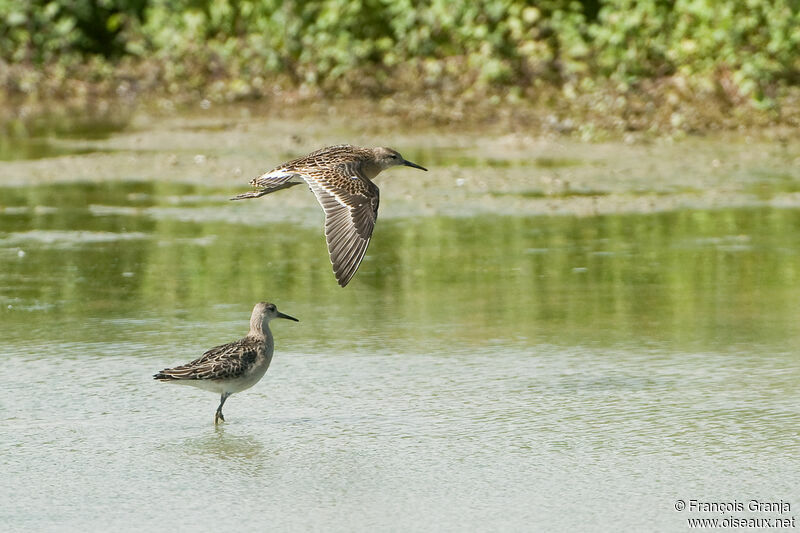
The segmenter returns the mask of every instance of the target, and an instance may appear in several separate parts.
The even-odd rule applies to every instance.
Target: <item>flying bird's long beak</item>
[[[280,312],[277,312],[276,317],[290,320],[294,321],[299,322],[299,320],[293,317]]]
[[[403,165],[406,166],[419,169],[425,171],[429,170],[428,169],[412,162],[405,160],[404,159]]]

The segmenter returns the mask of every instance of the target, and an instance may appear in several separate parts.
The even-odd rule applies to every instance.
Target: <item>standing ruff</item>
[[[272,359],[274,348],[273,337],[268,325],[269,321],[275,318],[280,318],[298,321],[297,319],[278,311],[274,304],[261,302],[255,305],[251,315],[249,333],[242,339],[212,348],[204,353],[201,357],[187,364],[163,370],[154,375],[154,379],[159,381],[191,385],[220,394],[221,398],[214,420],[215,425],[224,420],[222,409],[225,402],[230,395],[250,388],[261,379],[266,372]]]
[[[232,200],[255,198],[305,182],[315,195],[325,213],[325,233],[330,258],[337,281],[343,287],[347,285],[357,270],[364,256],[373,232],[379,203],[379,189],[372,181],[380,172],[390,167],[403,165],[427,171],[424,167],[406,160],[395,150],[383,147],[373,148],[364,148],[347,145],[338,145],[324,148],[283,164],[268,172],[251,180],[250,184],[258,190],[234,196]]]

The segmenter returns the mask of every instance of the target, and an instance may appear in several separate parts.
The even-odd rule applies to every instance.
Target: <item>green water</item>
[[[799,340],[800,322],[795,314],[800,300],[800,211],[757,209],[670,212],[654,215],[625,215],[588,218],[488,216],[381,220],[355,284],[343,290],[333,283],[321,229],[321,215],[303,224],[242,225],[203,221],[204,215],[221,210],[235,211],[241,205],[205,199],[204,189],[188,185],[114,183],[66,185],[0,190],[2,213],[2,303],[5,322],[31,325],[31,313],[41,313],[68,327],[55,331],[51,320],[43,320],[40,335],[81,340],[80,326],[88,319],[135,318],[143,313],[170,317],[182,313],[215,323],[215,304],[245,308],[262,297],[289,302],[308,315],[314,325],[299,335],[314,345],[340,335],[343,327],[359,338],[371,331],[393,347],[491,343],[624,345],[645,343],[673,348],[716,349],[750,343],[790,349]],[[192,199],[179,208],[170,208],[176,196]]]
[[[322,217],[309,195],[308,214],[298,217],[275,196],[250,206],[224,201],[229,191],[181,184],[112,182],[0,188],[0,315],[4,385],[0,390],[0,521],[15,530],[198,530],[454,531],[685,530],[687,516],[714,516],[673,510],[676,499],[714,501],[783,500],[800,507],[800,354],[800,210],[765,208],[674,211],[648,215],[503,217],[494,215],[379,219],[368,255],[350,286],[342,290],[333,279],[322,233]],[[212,425],[216,396],[151,381],[153,371],[192,359],[209,347],[243,336],[252,304],[265,298],[302,321],[273,323],[277,354],[264,381],[227,401],[225,426]],[[242,209],[286,210],[284,222],[231,222]]]

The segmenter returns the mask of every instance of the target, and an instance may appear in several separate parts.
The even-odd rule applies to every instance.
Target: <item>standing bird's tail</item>
[[[160,381],[171,381],[180,379],[176,377],[169,374],[166,374],[165,371],[162,371],[158,373],[153,375],[153,379]]]

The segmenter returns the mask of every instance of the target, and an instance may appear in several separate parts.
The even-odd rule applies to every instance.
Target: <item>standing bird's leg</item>
[[[232,393],[225,392],[221,394],[221,400],[217,410],[216,410],[214,422],[216,426],[220,421],[225,422],[224,417],[222,412],[222,408],[226,400]]]

